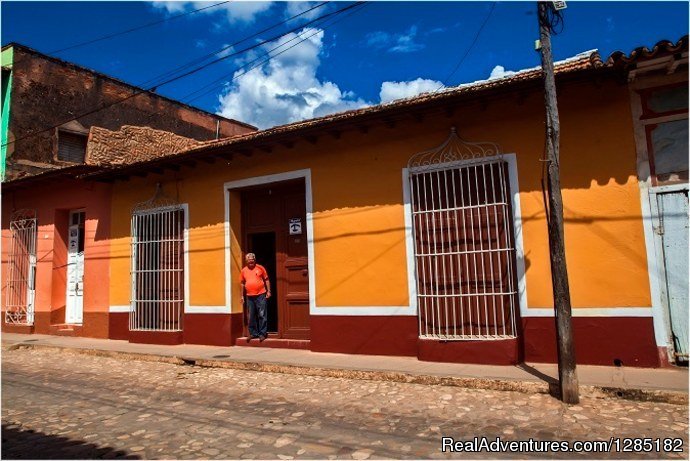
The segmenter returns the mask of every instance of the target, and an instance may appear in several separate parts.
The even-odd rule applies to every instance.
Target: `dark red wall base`
[[[350,316],[312,315],[310,319],[311,331],[311,350],[319,352],[334,352],[354,354],[363,354],[405,356],[417,356],[417,341],[418,321],[416,316]]]
[[[183,344],[183,332],[179,331],[170,332],[164,331],[129,331],[129,342],[134,343],[169,345],[176,345]]]
[[[111,313],[109,320],[109,339],[127,340],[131,342],[155,344],[195,344],[221,346],[232,346],[236,339],[242,335],[242,313],[224,314],[185,314],[183,321],[183,333],[147,332],[130,332],[128,323],[129,313]]]
[[[2,328],[2,332],[12,333],[25,334],[34,334],[34,325],[21,325],[11,324],[5,323],[4,318],[3,319]],[[4,317],[4,312],[3,315]]]
[[[555,322],[552,317],[528,317],[521,319],[522,330],[517,340],[483,341],[448,341],[418,340],[417,316],[337,316],[315,315],[310,318],[311,328],[310,350],[318,352],[404,356],[417,356],[420,360],[429,361],[509,365],[522,362],[555,363],[557,359],[556,349]],[[670,366],[665,348],[657,348],[655,341],[652,317],[574,317],[573,325],[577,364],[612,366],[645,367]],[[137,342],[159,344],[201,344],[232,347],[242,335],[242,313],[224,314],[184,314],[184,333],[130,332],[128,328],[128,313],[110,313],[108,320],[109,338]],[[17,327],[3,323],[1,331],[50,334],[49,313],[35,313],[35,327]],[[271,347],[268,341],[261,346]]]
[[[582,364],[612,366],[617,365],[632,367],[660,367],[659,356],[654,335],[653,319],[649,317],[574,317],[572,321],[574,336],[576,363]],[[553,317],[528,317],[522,319],[524,344],[524,362],[552,363],[557,361],[555,322]]]
[[[514,365],[521,362],[519,351],[519,343],[517,339],[512,339],[481,341],[446,341],[423,339],[418,339],[418,360],[439,362],[465,363],[499,365]]]
[[[234,344],[236,339],[242,334],[242,313],[235,313],[231,314],[184,314],[184,343],[189,344],[195,344],[221,346],[230,346]]]

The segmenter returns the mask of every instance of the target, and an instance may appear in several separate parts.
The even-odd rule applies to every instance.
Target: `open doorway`
[[[256,253],[257,263],[264,266],[269,274],[273,296],[267,303],[268,329],[270,339],[279,340],[309,340],[310,335],[309,292],[309,271],[307,253],[305,183],[302,179],[298,180],[273,183],[241,189],[243,257],[248,252]]]
[[[255,253],[257,263],[265,267],[268,273],[272,292],[271,298],[267,300],[267,304],[268,330],[269,334],[278,334],[278,306],[277,302],[278,296],[278,286],[276,282],[276,236],[275,232],[258,232],[247,235],[248,244],[248,252]]]

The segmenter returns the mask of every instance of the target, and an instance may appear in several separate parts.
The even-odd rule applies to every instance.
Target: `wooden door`
[[[279,302],[281,308],[282,332],[282,337],[293,339],[309,339],[310,328],[309,321],[309,296],[306,219],[304,184],[297,191],[287,192],[283,197],[282,202],[283,214],[279,233],[282,237],[282,251],[279,250],[279,258],[278,262],[282,275],[279,279],[283,285]]]
[[[256,248],[257,242],[265,242],[272,232],[275,236],[275,274],[269,273],[272,283],[274,300],[269,306],[269,336],[274,338],[297,339],[309,339],[309,295],[305,195],[304,181],[280,183],[244,190],[242,194],[243,221],[242,221],[244,253],[253,252],[257,254],[257,262],[265,266],[272,266],[274,261],[266,262],[269,257],[264,248]],[[277,316],[277,332],[271,332],[273,322],[270,317],[274,311]],[[291,221],[293,225],[291,234],[290,227]],[[261,253],[263,261],[258,257]]]

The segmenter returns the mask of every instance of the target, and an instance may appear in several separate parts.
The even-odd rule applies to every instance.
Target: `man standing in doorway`
[[[245,258],[246,262],[246,266],[241,270],[240,279],[243,289],[242,303],[248,308],[249,316],[249,336],[248,341],[254,338],[259,338],[261,342],[265,340],[267,336],[267,309],[266,300],[271,297],[271,290],[269,278],[266,269],[262,266],[256,263],[256,257],[254,253],[248,253]]]

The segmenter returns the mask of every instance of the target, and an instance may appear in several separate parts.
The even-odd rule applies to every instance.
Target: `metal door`
[[[660,220],[660,230],[663,246],[663,261],[665,270],[666,294],[672,336],[676,360],[688,362],[688,250],[689,246],[688,235],[688,190],[682,190],[657,194]]]
[[[70,223],[68,231],[67,285],[66,302],[66,323],[75,324],[81,324],[83,320],[83,297],[84,291],[83,287],[84,271],[84,230],[85,212],[81,211],[74,211],[70,213]]]
[[[34,318],[35,284],[36,267],[37,223],[35,210],[21,210],[13,214],[10,223],[10,230],[11,238],[9,244],[9,251],[6,269],[6,283],[5,322],[12,324],[24,324],[29,325],[33,324]]]

